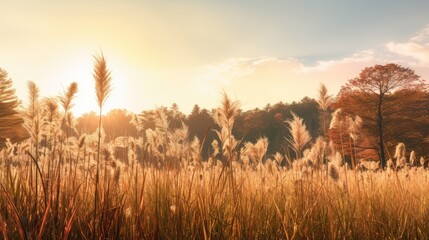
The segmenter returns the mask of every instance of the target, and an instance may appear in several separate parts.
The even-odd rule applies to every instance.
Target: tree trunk
[[[377,118],[378,122],[377,122],[379,133],[379,145],[380,157],[381,167],[383,170],[386,166],[386,159],[384,149],[383,127],[383,123],[382,106],[382,100],[383,96],[384,95],[380,94],[378,103],[378,107]]]

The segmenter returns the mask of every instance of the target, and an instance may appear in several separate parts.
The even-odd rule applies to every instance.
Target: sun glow
[[[58,76],[61,76],[58,87],[58,83],[45,90],[49,93],[57,94],[59,86],[64,91],[73,82],[78,83],[78,90],[72,111],[75,115],[77,117],[84,113],[93,111],[97,113],[99,112],[99,107],[96,100],[95,85],[95,81],[93,76],[94,58],[86,53],[77,53],[70,57],[69,60],[55,70],[52,74],[54,78],[58,79]],[[111,78],[112,90],[103,106],[103,114],[107,113],[113,109],[118,108],[127,108],[127,98],[125,97],[129,91],[124,83],[126,81],[132,77],[126,73],[129,70],[125,68],[126,63],[123,64],[119,61],[114,61],[114,58],[106,54],[108,67],[111,72]]]
[[[76,82],[78,85],[78,91],[75,98],[73,106],[71,110],[76,116],[80,116],[82,113],[90,111],[97,111],[97,105],[95,99],[94,81],[92,75],[92,65],[91,58],[83,55],[85,54],[76,53],[68,58],[68,60],[53,72],[53,78],[57,78],[57,80],[60,75],[59,83],[61,88],[64,90],[73,82]],[[54,93],[59,91],[55,88],[59,85],[55,85],[46,91]]]

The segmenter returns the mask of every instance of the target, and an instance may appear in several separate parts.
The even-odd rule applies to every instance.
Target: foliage
[[[364,120],[363,127],[366,134],[375,140],[368,146],[378,150],[382,166],[385,167],[387,159],[385,155],[386,147],[390,149],[399,141],[412,138],[418,138],[419,132],[418,123],[422,117],[427,117],[427,85],[411,69],[402,67],[396,64],[386,64],[365,68],[358,77],[350,80],[346,85],[342,87],[337,97],[338,101],[334,104],[334,108],[340,108],[347,114],[354,116],[359,116]]]
[[[27,137],[27,135],[22,126],[23,121],[19,115],[17,109],[19,102],[15,95],[15,91],[12,87],[12,81],[8,77],[8,73],[4,70],[0,68],[0,146],[4,146],[4,143],[7,137],[14,142],[22,140]]]

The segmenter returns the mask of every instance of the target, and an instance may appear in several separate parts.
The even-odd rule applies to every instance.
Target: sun
[[[45,95],[56,95],[65,91],[72,82],[78,83],[78,90],[71,109],[76,118],[85,113],[92,112],[99,113],[99,107],[97,103],[95,85],[95,80],[93,76],[94,68],[95,54],[87,48],[82,48],[67,54],[66,60],[55,66],[51,73],[49,80],[52,84],[46,84],[44,88],[49,88]],[[136,109],[138,105],[137,102],[148,102],[141,98],[144,96],[150,100],[150,94],[143,85],[142,79],[148,78],[144,71],[140,66],[136,66],[127,56],[112,52],[103,52],[107,63],[107,67],[111,73],[111,91],[103,106],[103,114],[107,114],[114,109],[126,109],[136,112],[138,112],[144,109]]]
[[[93,76],[93,59],[90,54],[80,53],[76,53],[74,54],[70,54],[66,61],[63,62],[61,66],[57,68],[54,74],[58,79],[59,75],[60,81],[55,88],[59,87],[62,89],[50,90],[53,92],[63,92],[72,82],[76,82],[78,85],[78,90],[75,98],[73,101],[73,106],[71,110],[76,117],[80,116],[84,113],[93,111],[98,113],[98,107],[96,99],[95,86],[95,82]],[[109,107],[107,104],[105,108]]]
[[[95,86],[94,81],[92,75],[92,62],[90,56],[86,56],[82,54],[78,54],[78,55],[70,57],[70,59],[63,65],[65,65],[63,69],[59,69],[60,73],[56,75],[62,76],[63,81],[61,83],[61,87],[65,88],[72,82],[76,82],[78,85],[78,91],[74,100],[73,106],[71,110],[75,116],[79,116],[86,112],[95,111],[96,113],[97,107],[95,95]]]

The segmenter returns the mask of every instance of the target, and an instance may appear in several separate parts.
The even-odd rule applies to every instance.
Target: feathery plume
[[[96,234],[98,233],[97,228],[97,221],[98,195],[99,173],[100,146],[101,138],[101,133],[102,117],[101,119],[102,112],[102,108],[105,102],[111,91],[111,73],[107,68],[107,64],[103,54],[98,56],[94,56],[95,59],[93,76],[95,80],[95,86],[97,101],[99,108],[98,138],[98,142],[97,146],[98,150],[97,152],[96,177],[95,189],[94,200],[94,215],[93,228]]]
[[[37,147],[39,143],[40,138],[40,134],[42,133],[44,122],[41,116],[41,110],[39,100],[39,93],[40,91],[37,85],[33,81],[29,81],[27,85],[28,89],[29,99],[28,107],[28,111],[23,114],[24,122],[23,126],[27,130],[31,137],[33,146],[36,146],[36,153],[37,151]],[[36,156],[37,159],[37,153]]]
[[[242,153],[243,156],[247,156],[250,160],[256,161],[259,163],[261,163],[267,151],[269,142],[267,137],[262,137],[261,138],[260,137],[254,145],[250,142],[246,142]]]
[[[236,115],[238,114],[239,106],[240,105],[238,101],[232,101],[224,91],[223,96],[223,97],[221,101],[221,107],[217,109],[217,110],[214,115],[214,119],[217,125],[221,127],[227,127],[232,129],[232,127],[234,123]]]
[[[301,153],[305,146],[311,141],[311,137],[309,133],[306,128],[305,124],[303,123],[303,119],[302,119],[295,114],[296,113],[291,112],[294,119],[285,121],[289,126],[288,128],[291,136],[291,138],[287,138],[285,139],[289,142],[296,153],[297,154],[297,158],[301,158]]]
[[[275,161],[279,167],[280,165],[281,167],[282,160],[283,162],[284,157],[281,153],[277,152],[273,155]]]
[[[396,147],[394,158],[396,159],[396,166],[399,167],[404,167],[406,163],[406,159],[405,154],[406,152],[404,143],[398,143]]]
[[[93,76],[95,80],[96,86],[96,94],[98,106],[101,108],[110,94],[111,90],[111,73],[109,69],[108,71],[106,60],[103,54],[102,54],[98,56],[94,56],[95,59]]]
[[[221,106],[213,113],[213,118],[215,122],[222,129],[219,131],[215,130],[216,134],[217,134],[222,145],[222,152],[225,157],[230,161],[232,160],[233,152],[237,146],[238,142],[232,134],[232,130],[235,118],[239,111],[239,101],[232,101],[224,91],[223,98],[221,102]]]
[[[40,90],[37,85],[33,81],[29,81],[27,85],[28,86],[29,104],[29,116],[30,118],[34,118],[38,113],[39,105],[39,98]]]
[[[328,91],[325,85],[326,84],[320,84],[319,91],[318,89],[319,95],[317,101],[321,110],[326,111],[330,105],[332,101],[331,99],[331,95],[328,95]]]
[[[339,108],[332,114],[332,118],[329,129],[336,128],[341,128],[342,123],[341,114],[342,111],[341,108]]]
[[[354,141],[358,140],[359,134],[362,124],[362,120],[360,116],[356,116],[354,120],[353,119],[352,117],[348,117],[346,118],[348,121],[348,131],[350,136],[353,140]]]
[[[65,91],[63,95],[59,97],[60,102],[66,113],[68,112],[73,105],[72,102],[78,90],[78,86],[76,82],[72,82],[74,83],[71,83],[67,90],[68,91]]]
[[[414,149],[412,152],[411,150],[410,157],[410,165],[413,166],[414,166],[414,165],[416,162],[416,157]]]
[[[47,98],[44,100],[43,107],[43,111],[45,119],[47,122],[52,123],[57,122],[60,116],[59,115],[58,106],[57,101],[53,98]]]
[[[304,152],[304,157],[309,160],[315,165],[318,166],[322,165],[325,161],[326,152],[327,146],[326,142],[324,141],[322,137],[318,137],[316,140],[316,141],[311,148],[307,153],[308,154],[305,153],[307,150]]]

